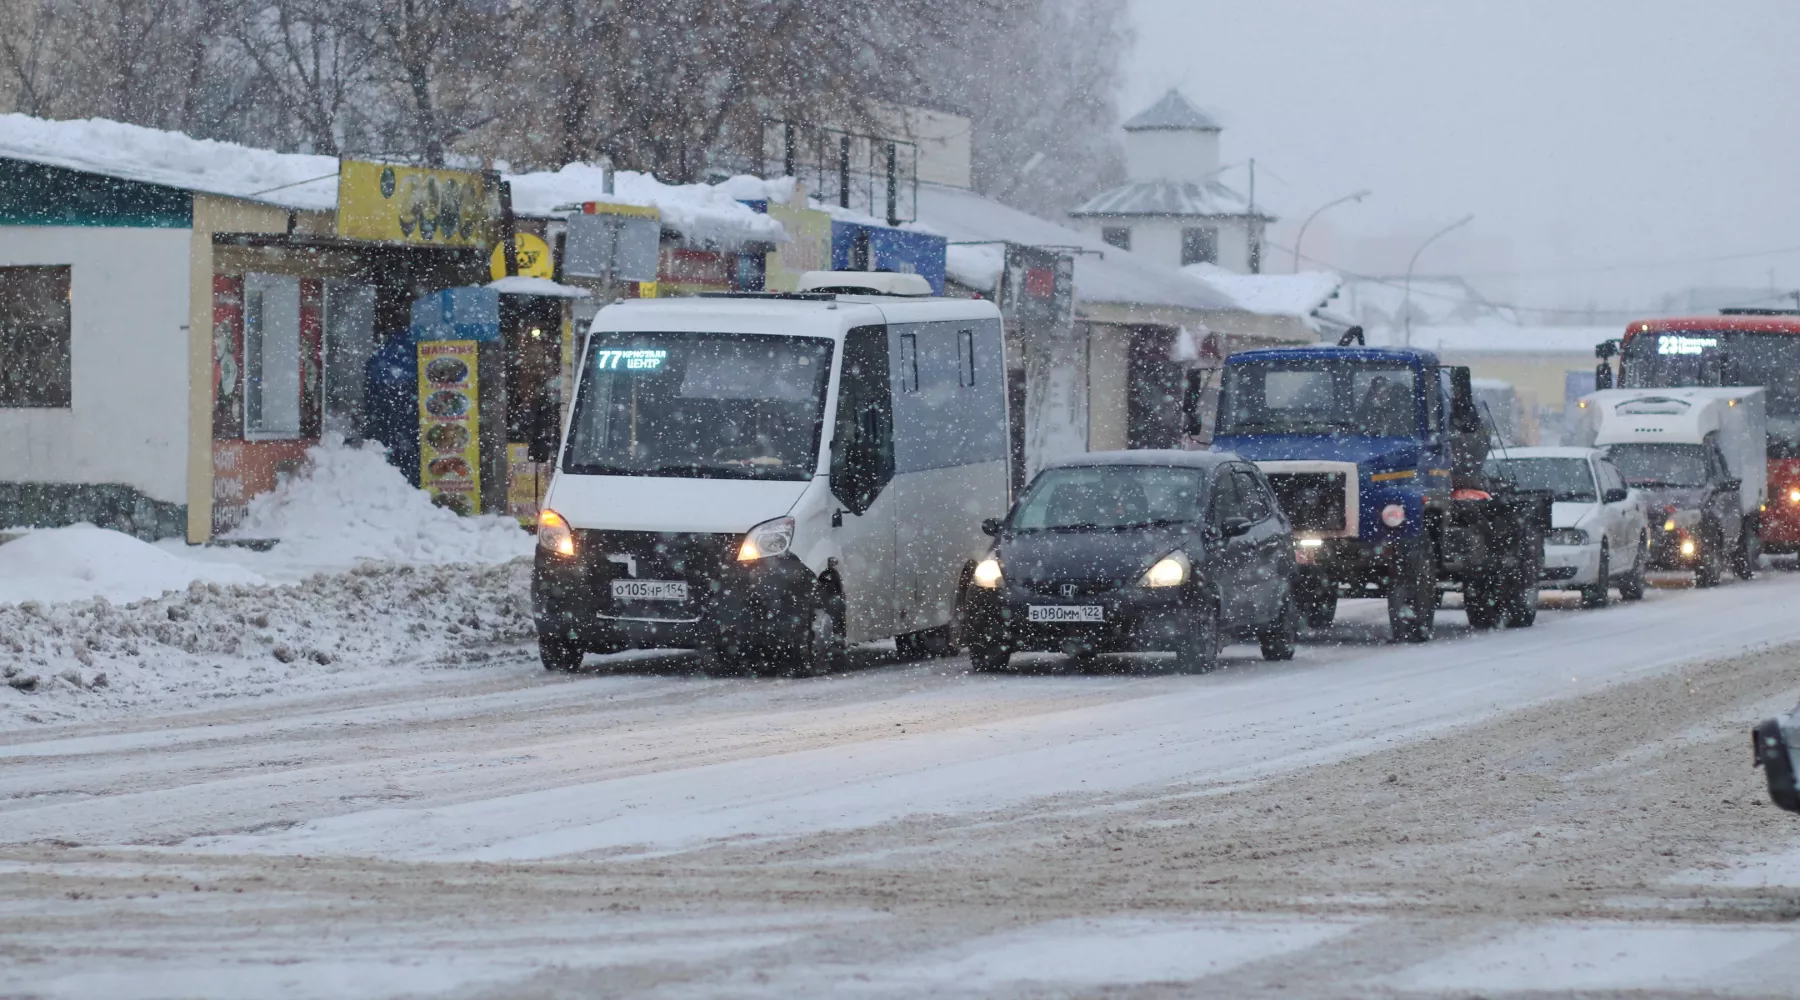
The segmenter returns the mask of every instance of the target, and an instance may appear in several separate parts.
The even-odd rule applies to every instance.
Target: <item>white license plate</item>
[[[1028,609],[1028,619],[1032,622],[1058,623],[1067,622],[1104,622],[1104,606],[1032,605]]]
[[[688,584],[683,581],[666,581],[632,580],[612,580],[612,597],[618,600],[686,601],[688,597]]]

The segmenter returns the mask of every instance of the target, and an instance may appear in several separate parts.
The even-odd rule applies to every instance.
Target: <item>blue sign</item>
[[[476,286],[445,289],[415,301],[412,306],[410,336],[414,342],[461,340],[484,342],[496,342],[500,340],[498,292],[488,288]]]
[[[918,274],[930,284],[935,295],[944,295],[948,241],[943,237],[907,230],[833,220],[832,225],[832,270],[868,270]],[[864,267],[858,259],[858,243],[866,240],[868,261]]]

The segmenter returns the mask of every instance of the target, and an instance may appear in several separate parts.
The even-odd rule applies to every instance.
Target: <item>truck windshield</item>
[[[1608,456],[1632,486],[1647,487],[1691,487],[1706,485],[1708,477],[1708,466],[1705,446],[1697,444],[1615,444],[1606,449]]]
[[[1194,469],[1146,466],[1112,465],[1047,469],[1032,484],[1009,525],[1012,531],[1107,529],[1196,520],[1202,516],[1202,471]]]
[[[725,333],[658,332],[595,334],[584,365],[562,471],[573,474],[796,480],[809,479],[815,471],[833,344],[825,339]]]
[[[1417,375],[1411,367],[1391,363],[1343,361],[1332,359],[1294,359],[1269,362],[1233,363],[1224,368],[1217,433],[1222,436],[1261,434],[1336,434],[1384,437],[1410,437],[1417,433],[1416,413]]]
[[[1588,461],[1581,458],[1527,458],[1497,459],[1486,462],[1488,475],[1513,483],[1518,489],[1551,492],[1553,501],[1564,502],[1592,503],[1598,500],[1595,482]]]

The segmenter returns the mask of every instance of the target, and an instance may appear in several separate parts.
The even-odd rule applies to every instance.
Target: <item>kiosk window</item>
[[[67,408],[72,405],[71,268],[67,266],[31,266],[27,267],[0,267],[0,407],[35,408]]]

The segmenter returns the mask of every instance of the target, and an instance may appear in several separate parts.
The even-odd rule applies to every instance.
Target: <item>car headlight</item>
[[[1788,500],[1791,504],[1800,504],[1800,488],[1795,489],[1790,489],[1787,496]]]
[[[1139,582],[1140,587],[1161,588],[1179,586],[1187,580],[1191,565],[1184,553],[1178,551],[1165,556],[1154,564],[1144,573]]]
[[[781,517],[758,524],[749,530],[741,543],[737,558],[741,562],[749,562],[785,554],[791,548],[796,521],[791,517]]]
[[[1546,536],[1546,542],[1551,545],[1582,546],[1589,544],[1589,536],[1584,530],[1576,528],[1552,529]]]
[[[1697,544],[1693,538],[1685,538],[1680,541],[1679,551],[1682,556],[1692,556],[1696,554],[1697,550]]]
[[[1003,578],[1002,569],[996,558],[988,557],[979,562],[974,570],[972,579],[977,586],[987,589],[997,588],[1001,583]]]
[[[1405,523],[1407,515],[1406,507],[1399,504],[1391,504],[1384,507],[1380,513],[1380,519],[1385,526],[1396,529]]]
[[[539,547],[561,557],[573,557],[576,553],[575,541],[571,528],[565,518],[553,510],[546,508],[539,513],[537,528],[537,541]]]

